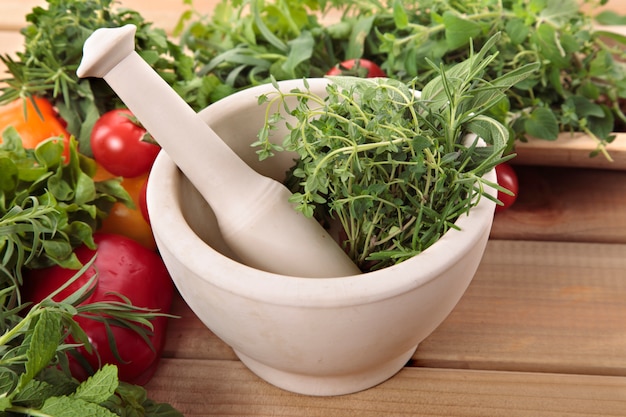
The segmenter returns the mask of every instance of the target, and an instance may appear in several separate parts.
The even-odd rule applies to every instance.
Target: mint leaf
[[[57,312],[45,309],[41,309],[39,315],[34,319],[35,323],[30,342],[27,351],[27,361],[25,367],[25,371],[20,378],[18,389],[24,388],[35,376],[50,364],[56,353],[60,340],[60,336],[62,332],[61,315]]]
[[[64,395],[68,393],[68,390],[71,386],[67,384],[61,384],[53,385],[45,381],[41,381],[33,378],[27,385],[17,392],[13,400],[14,404],[41,404],[48,398],[54,396]]]
[[[117,367],[113,365],[105,365],[95,373],[95,374],[79,385],[72,397],[92,403],[102,403],[109,399],[114,393],[119,384],[117,371]]]
[[[481,26],[474,22],[463,18],[455,13],[447,11],[443,15],[443,20],[445,28],[446,41],[449,49],[452,50],[462,47],[468,44],[472,38],[478,37],[481,32]]]
[[[541,107],[536,109],[531,113],[529,118],[524,121],[524,126],[527,133],[532,136],[540,139],[551,140],[556,140],[559,133],[558,121],[551,110],[546,108]]]
[[[117,417],[119,416],[100,405],[88,402],[79,398],[75,398],[66,396],[60,397],[51,397],[46,400],[40,412],[44,414],[56,417]]]
[[[3,396],[1,397],[0,398],[0,411],[4,411],[11,407],[12,405],[10,398],[6,397],[7,396]]]

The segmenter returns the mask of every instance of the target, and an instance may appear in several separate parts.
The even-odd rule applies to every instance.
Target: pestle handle
[[[293,209],[288,200],[290,193],[281,183],[257,173],[238,157],[174,90],[139,56],[134,48],[135,25],[127,25],[120,28],[97,29],[85,42],[83,59],[77,71],[78,77],[98,77],[104,79],[150,133],[212,207],[225,241],[241,261],[252,267],[280,274],[301,277],[335,277],[353,275],[361,272],[339,246],[315,220],[307,218]]]

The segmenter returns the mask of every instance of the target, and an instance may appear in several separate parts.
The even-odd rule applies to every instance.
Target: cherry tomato
[[[351,59],[342,62],[338,65],[330,69],[326,74],[330,76],[339,75],[353,75],[365,78],[387,77],[386,73],[375,63],[366,59]]]
[[[24,148],[29,149],[33,149],[41,142],[52,137],[62,137],[65,145],[64,157],[67,160],[69,156],[69,134],[66,130],[64,121],[60,119],[56,111],[51,103],[47,99],[39,97],[33,97],[33,99],[19,99],[0,107],[0,132],[10,126],[14,127],[20,135]],[[0,143],[2,139],[0,135]]]
[[[124,204],[119,202],[115,203],[99,229],[100,232],[119,234],[129,237],[138,242],[148,249],[152,250],[156,250],[156,243],[151,228],[142,211],[142,205],[145,201],[142,204],[142,194],[145,193],[144,188],[149,174],[148,173],[132,178],[123,178],[122,185],[130,195],[135,205],[135,208],[131,208]],[[93,180],[99,181],[114,177],[114,175],[107,171],[99,164],[97,164],[98,168]]]
[[[126,109],[115,109],[104,114],[95,122],[90,139],[94,159],[114,175],[129,178],[138,176],[148,173],[161,148],[156,144],[143,140],[146,136],[146,130],[134,120],[131,112]]]
[[[508,163],[502,163],[496,166],[496,172],[498,184],[512,192],[513,196],[500,191],[498,192],[497,197],[504,205],[496,205],[496,212],[501,212],[509,208],[516,200],[519,189],[518,178],[513,168]]]
[[[102,301],[120,301],[118,294],[126,296],[135,307],[158,309],[160,313],[168,313],[170,308],[174,292],[173,283],[161,258],[155,253],[146,249],[131,239],[119,235],[95,233],[94,240],[97,245],[96,251],[82,245],[75,252],[81,262],[86,263],[97,254],[93,265],[79,278],[54,298],[56,301],[64,299],[86,283],[97,270],[98,275],[94,291],[82,304],[89,304]],[[117,364],[120,379],[126,382],[143,385],[151,378],[157,366],[165,341],[168,318],[161,315],[151,320],[153,329],[149,337],[152,347],[133,330],[111,324],[112,329],[121,362],[116,356],[111,348],[104,323],[82,316],[75,316],[76,321],[87,335],[94,349],[94,353],[90,354],[82,347],[77,350],[95,371],[103,364]],[[23,293],[28,301],[39,302],[69,280],[77,271],[54,266],[49,268],[27,271],[24,280]],[[90,373],[82,367],[77,360],[70,358],[70,367],[73,375],[82,381]]]

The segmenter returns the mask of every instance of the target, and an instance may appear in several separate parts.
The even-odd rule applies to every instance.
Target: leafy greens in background
[[[495,79],[528,63],[539,62],[541,66],[534,75],[512,89],[491,114],[511,128],[511,140],[523,140],[528,136],[554,141],[560,132],[582,131],[597,139],[597,152],[605,153],[605,145],[615,138],[610,134],[626,122],[624,111],[620,106],[626,97],[626,70],[624,65],[626,37],[594,30],[590,14],[583,12],[576,0],[474,0],[462,1],[436,0],[413,1],[405,0],[347,0],[343,1],[323,0],[241,0],[221,2],[212,16],[200,19],[191,12],[182,15],[188,22],[182,33],[182,43],[193,52],[201,74],[213,74],[226,84],[235,88],[269,82],[271,75],[278,80],[322,75],[332,66],[345,59],[363,57],[379,63],[389,76],[407,82],[414,80],[418,89],[427,84],[434,74],[428,60],[448,66],[467,58],[470,38],[478,49],[496,32],[504,34],[493,49],[501,54],[490,64],[485,79]],[[622,18],[606,11],[600,16],[604,24],[620,22]],[[315,15],[333,14],[338,22],[329,24]],[[585,1],[589,10],[600,2]]]
[[[612,132],[626,126],[623,104],[626,99],[626,72],[624,65],[626,37],[594,30],[591,16],[580,8],[577,0],[426,0],[417,2],[409,0],[222,0],[209,17],[194,12],[192,0],[181,0],[181,6],[185,6],[174,34],[181,39],[176,42],[161,29],[156,28],[136,11],[121,7],[112,0],[47,0],[47,8],[37,7],[26,17],[28,25],[24,29],[24,52],[0,57],[8,67],[10,75],[0,95],[0,104],[32,94],[43,94],[52,101],[68,124],[68,130],[78,138],[81,152],[91,156],[88,137],[96,118],[106,110],[121,104],[106,84],[98,79],[79,80],[74,73],[82,58],[82,43],[95,29],[134,23],[137,27],[137,50],[196,111],[239,89],[270,81],[270,75],[278,80],[322,76],[337,63],[350,58],[366,58],[378,63],[390,77],[406,82],[414,81],[418,90],[435,75],[426,60],[451,65],[466,58],[470,39],[478,49],[496,32],[504,33],[495,49],[501,54],[490,66],[485,78],[493,79],[531,62],[542,64],[536,74],[510,91],[491,113],[511,129],[511,142],[531,136],[553,141],[560,132],[582,131],[597,139],[597,152],[605,153],[604,147],[613,139]],[[623,22],[623,17],[604,11],[598,18],[603,25]],[[584,0],[584,5],[588,11],[605,0]]]

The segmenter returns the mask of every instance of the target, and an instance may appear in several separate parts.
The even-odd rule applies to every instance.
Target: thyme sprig
[[[479,52],[471,50],[468,59],[447,69],[432,64],[436,76],[417,94],[413,85],[391,79],[375,78],[331,77],[324,98],[307,89],[281,92],[277,83],[276,91],[261,97],[260,102],[268,106],[266,122],[255,144],[262,159],[282,150],[297,152],[298,158],[287,181],[294,194],[290,200],[300,212],[324,221],[339,221],[342,231],[344,248],[362,270],[382,268],[409,259],[432,245],[448,230],[455,227],[455,221],[476,205],[481,197],[494,198],[484,191],[489,187],[502,189],[483,175],[508,157],[502,156],[508,140],[509,129],[485,113],[506,98],[504,92],[537,69],[538,64],[531,63],[492,81],[481,77],[498,53],[487,55],[500,35],[494,35]],[[284,118],[278,110],[287,106],[288,97],[296,98],[297,106],[287,109],[296,121],[281,146],[270,142],[270,134]],[[480,146],[479,136],[488,146]]]

